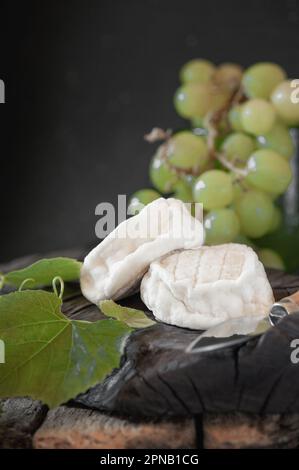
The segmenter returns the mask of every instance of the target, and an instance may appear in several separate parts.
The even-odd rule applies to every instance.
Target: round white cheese
[[[195,250],[184,250],[173,253],[151,263],[149,271],[144,277],[141,284],[141,296],[144,303],[153,313],[157,319],[170,324],[193,329],[207,329],[231,318],[238,317],[245,315],[260,316],[267,315],[274,301],[272,291],[263,266],[256,254],[250,247],[239,244],[225,244],[216,246],[203,246]]]
[[[86,256],[81,271],[80,281],[82,293],[87,299],[96,304],[105,299],[116,299],[129,294],[138,288],[142,277],[148,269],[151,262],[166,254],[178,249],[195,249],[203,244],[203,228],[202,223],[191,215],[189,210],[183,202],[172,198],[167,199],[159,198],[148,205],[137,215],[123,222]]]

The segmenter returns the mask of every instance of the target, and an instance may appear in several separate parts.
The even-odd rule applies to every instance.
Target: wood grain
[[[133,334],[127,346],[120,368],[104,381],[77,399],[76,407],[62,406],[47,413],[46,407],[29,399],[11,399],[3,401],[3,412],[0,419],[0,447],[73,448],[123,449],[128,448],[195,448],[198,444],[208,448],[298,447],[299,421],[298,414],[299,400],[298,367],[289,361],[289,343],[292,337],[299,337],[299,317],[295,315],[265,335],[262,340],[255,340],[239,348],[201,357],[185,357],[185,347],[198,333],[161,324]],[[96,306],[90,304],[80,293],[77,284],[67,287],[63,309],[65,314],[72,318],[95,321],[104,317]],[[278,271],[269,271],[269,276],[277,301],[299,289],[299,277],[284,274]],[[40,258],[34,255],[1,267],[3,271],[20,268]],[[121,302],[136,308],[144,308],[139,296],[134,296]],[[82,258],[84,250],[71,255]],[[92,408],[77,408],[81,403]],[[199,434],[203,439],[199,444]]]
[[[13,399],[0,400],[1,413],[0,414],[0,448],[32,448],[32,435],[40,425],[45,417],[47,412],[47,407],[43,405],[38,401],[34,401],[28,398],[17,398]]]
[[[269,448],[295,448],[299,446],[299,414],[278,415],[262,416],[236,413],[225,415],[212,415],[208,414],[204,416],[203,424],[204,430],[204,448],[211,449],[236,449]]]
[[[293,340],[299,338],[299,313],[295,313],[284,320],[261,337],[255,338],[243,345],[204,354],[188,354],[185,349],[197,336],[200,332],[176,327],[160,323],[144,330],[134,332],[129,339],[121,363],[121,367],[103,382],[77,398],[75,402],[103,411],[111,411],[140,419],[166,416],[183,418],[205,413],[224,413],[237,412],[259,414],[263,413],[280,414],[299,412],[299,365],[292,363],[290,358],[292,351],[291,344]],[[291,294],[299,289],[299,277],[271,270],[268,274],[277,300]],[[139,295],[124,300],[128,306],[142,307]]]
[[[156,449],[191,449],[198,448],[198,439],[195,421],[190,419],[171,421],[157,421],[137,423],[121,418],[114,417],[95,411],[62,406],[49,412],[47,418],[34,436],[33,443],[34,447],[38,449],[48,448],[53,449],[135,449],[139,448]],[[202,448],[210,449],[296,448],[299,444],[299,414],[261,416],[241,413],[219,414],[212,414],[206,413],[200,420],[202,439]]]
[[[299,291],[296,292],[287,298],[293,302],[299,307]]]
[[[57,449],[61,448],[92,449],[134,449],[142,448],[155,449],[175,449],[179,448],[190,449],[196,448],[196,435],[194,422],[192,419],[173,422],[166,421],[158,422],[145,422],[137,424],[124,419],[112,417],[96,411],[66,407],[62,406],[49,412],[46,420],[35,434],[33,443],[35,448],[48,448]]]

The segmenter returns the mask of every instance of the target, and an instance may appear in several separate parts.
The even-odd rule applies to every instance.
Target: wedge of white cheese
[[[166,254],[178,249],[194,249],[200,247],[203,242],[203,227],[200,221],[191,216],[190,211],[183,202],[172,198],[166,199],[160,198],[148,205],[137,215],[123,222],[86,256],[82,267],[80,280],[82,293],[87,299],[96,304],[101,300],[110,299],[118,299],[133,292],[139,287],[141,278],[148,269],[151,262]]]
[[[267,315],[274,301],[272,290],[263,267],[256,254],[250,247],[238,244],[226,244],[215,246],[203,246],[196,250],[177,251],[152,263],[148,272],[144,277],[141,284],[141,296],[144,303],[153,313],[157,319],[170,324],[193,329],[206,329],[218,324],[230,318],[246,315],[259,316]]]

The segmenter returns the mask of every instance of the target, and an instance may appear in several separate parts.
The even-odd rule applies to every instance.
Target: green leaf
[[[132,330],[121,322],[113,320],[104,320],[92,323],[81,321],[72,321],[66,318],[61,312],[62,301],[54,294],[38,290],[27,290],[19,292],[14,292],[0,297],[0,338],[4,341],[6,362],[0,365],[0,397],[19,396],[29,395],[34,399],[38,399],[53,407],[65,402],[99,382],[115,368],[119,366],[119,361],[125,338]]]
[[[111,317],[123,322],[129,326],[133,328],[143,328],[151,326],[157,323],[156,322],[148,318],[143,311],[135,309],[122,306],[116,303],[112,300],[105,300],[101,301],[99,306],[101,311],[107,316]]]
[[[80,276],[80,271],[82,263],[74,259],[63,257],[56,257],[58,258],[42,259],[25,268],[10,272],[4,275],[4,284],[10,284],[18,288],[28,278],[28,287],[35,288],[42,286],[51,286],[53,278],[58,276],[62,278],[64,282],[78,280]]]

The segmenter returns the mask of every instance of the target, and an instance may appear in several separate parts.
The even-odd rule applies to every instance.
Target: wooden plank
[[[3,401],[4,411],[0,420],[0,447],[31,447],[34,432],[34,447],[39,448],[96,448],[101,449],[120,448],[196,448],[196,429],[192,416],[203,413],[202,429],[204,446],[208,448],[298,447],[299,417],[299,398],[298,366],[289,362],[289,342],[294,337],[299,337],[299,316],[285,320],[281,326],[270,332],[260,341],[254,340],[248,345],[204,357],[185,357],[184,348],[198,333],[161,324],[147,330],[137,332],[132,335],[123,357],[120,369],[104,382],[80,397],[77,402],[89,406],[94,410],[63,406],[49,412],[44,422],[46,407],[27,399],[11,399]],[[72,318],[94,321],[103,318],[97,307],[91,304],[78,293],[78,284],[70,288],[63,307],[65,314]],[[299,277],[286,275],[277,271],[269,271],[269,276],[277,299],[289,294],[299,288]],[[15,269],[31,263],[41,257],[33,256],[12,263],[1,270]],[[139,295],[121,301],[126,305],[143,308]],[[113,417],[101,410],[113,411]],[[73,252],[73,256],[80,258],[80,254]],[[117,411],[122,418],[115,417]],[[243,413],[234,413],[240,409]]]
[[[269,278],[274,294],[275,300],[280,300],[280,299],[289,295],[299,290],[299,275],[288,274],[283,271],[274,269],[266,269],[268,278]]]
[[[34,401],[28,398],[16,398],[12,399],[0,400],[0,405],[1,409],[0,416],[0,448],[32,448],[32,435],[41,424],[45,417],[47,412],[47,407],[43,405],[38,401]]]
[[[229,413],[234,411],[257,414],[274,414],[299,413],[299,365],[291,362],[292,341],[299,338],[299,312],[283,320],[279,325],[271,329],[262,337],[253,339],[249,342],[240,346],[202,354],[187,354],[186,349],[199,333],[163,324],[159,324],[144,330],[134,332],[129,338],[120,368],[104,381],[77,398],[77,402],[92,408],[116,412],[126,416],[133,416],[137,419],[166,416],[173,417],[186,417],[204,413]]]
[[[95,411],[61,406],[49,412],[48,417],[34,436],[34,447],[40,449],[48,448],[53,449],[136,449],[140,448],[157,449],[193,449],[197,448],[196,428],[193,420],[166,421],[137,423],[114,417]],[[203,448],[210,449],[294,448],[299,446],[299,414],[261,416],[241,413],[221,414],[212,414],[206,413],[201,419],[203,442]]]
[[[283,449],[288,448],[295,448],[299,446],[299,414],[275,415],[263,416],[243,414],[236,413],[227,415],[204,415],[203,423],[204,429],[204,447],[210,449],[222,449],[279,448]]]
[[[196,435],[194,421],[189,419],[171,422],[169,421],[134,423],[124,419],[113,417],[96,411],[62,406],[48,412],[47,418],[34,436],[33,442],[35,448],[40,449],[46,448],[55,449],[134,449],[142,448],[157,449],[175,449],[179,448],[190,449],[196,448]]]

